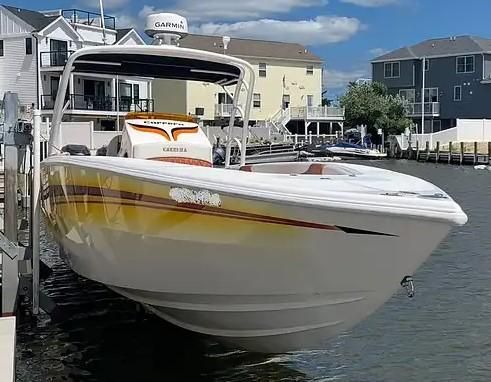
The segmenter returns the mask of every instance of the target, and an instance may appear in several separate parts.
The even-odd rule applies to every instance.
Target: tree
[[[411,121],[407,116],[405,102],[401,97],[388,94],[386,86],[381,83],[374,82],[368,84],[366,83],[362,84],[350,83],[346,92],[340,99],[340,105],[345,108],[345,116],[347,124],[351,126],[366,125],[369,133],[376,134],[379,128],[383,129],[386,134],[396,134],[400,133],[410,126]]]

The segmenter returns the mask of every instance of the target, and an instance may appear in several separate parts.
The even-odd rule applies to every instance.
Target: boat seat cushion
[[[293,162],[291,163],[272,163],[248,165],[243,166],[239,169],[242,171],[261,173],[288,174],[293,175],[351,175],[351,172],[341,166],[328,163]]]

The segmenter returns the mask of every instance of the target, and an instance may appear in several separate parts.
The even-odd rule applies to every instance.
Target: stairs
[[[285,135],[289,135],[290,133],[286,126],[291,119],[291,112],[289,108],[285,108],[287,109],[281,109],[270,118],[267,122],[269,124],[279,133]]]

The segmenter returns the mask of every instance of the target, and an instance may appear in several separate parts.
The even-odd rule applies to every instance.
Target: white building
[[[106,44],[132,45],[145,43],[134,29],[116,29],[115,18],[110,16],[104,16],[104,30],[101,15],[94,13],[72,9],[41,12],[33,11],[10,6],[0,5],[0,100],[6,90],[18,93],[20,102],[25,108],[36,107],[40,108],[45,119],[49,119],[52,114],[61,73],[68,57],[75,51],[84,47]],[[94,121],[94,129],[111,130],[118,128],[117,116],[124,117],[128,111],[148,111],[153,109],[151,79],[120,78],[75,72],[72,76],[66,97],[68,105],[67,121]]]
[[[322,106],[322,85],[323,61],[303,46],[295,43],[290,43],[231,38],[225,50],[222,37],[197,35],[188,35],[179,41],[179,46],[227,54],[247,60],[256,70],[256,78],[253,105],[250,118],[251,124],[264,125],[270,123],[280,131],[287,126],[290,132],[303,134],[320,132],[329,133],[329,123],[336,123],[341,124],[344,119],[344,109]],[[155,107],[160,111],[183,113],[199,116],[206,125],[222,125],[226,123],[232,109],[232,99],[221,86],[207,83],[159,80],[154,82]],[[322,125],[314,122],[327,122]]]

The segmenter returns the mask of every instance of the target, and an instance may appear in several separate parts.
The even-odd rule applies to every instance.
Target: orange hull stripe
[[[174,140],[178,140],[178,137],[182,134],[192,133],[193,134],[198,132],[198,128],[196,127],[192,127],[194,128],[177,128],[172,130],[172,135],[174,139]]]
[[[146,127],[138,126],[133,124],[129,124],[131,127],[138,131],[143,132],[152,133],[160,135],[169,141],[171,140],[170,137],[167,132],[161,129],[154,127]]]

